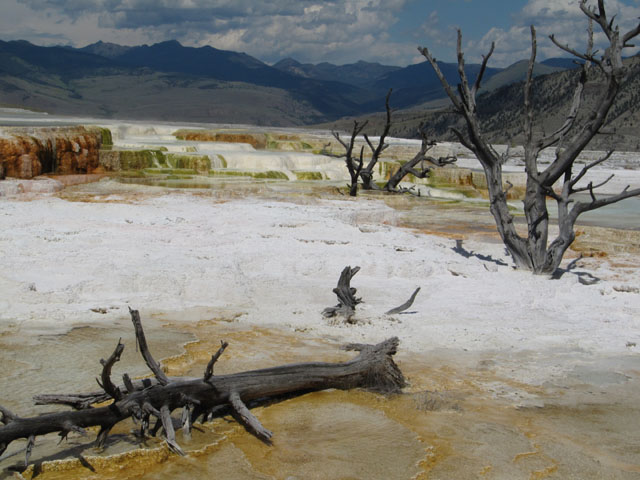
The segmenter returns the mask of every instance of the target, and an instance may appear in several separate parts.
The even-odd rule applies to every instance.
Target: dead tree
[[[386,118],[382,133],[375,146],[367,134],[363,135],[365,140],[371,151],[371,156],[366,166],[364,167],[363,148],[361,148],[359,157],[354,157],[353,152],[357,136],[363,131],[368,122],[360,124],[355,120],[349,143],[342,140],[337,132],[332,131],[333,136],[338,140],[345,149],[346,153],[336,157],[344,158],[351,177],[350,190],[350,196],[357,196],[358,176],[361,180],[363,190],[380,190],[373,180],[374,170],[378,163],[382,153],[390,146],[385,142],[392,126],[390,100],[392,89],[390,89],[385,99]],[[419,131],[422,141],[421,149],[411,160],[401,165],[382,188],[383,192],[404,193],[410,191],[405,189],[399,189],[398,186],[407,175],[411,174],[418,178],[427,178],[432,167],[425,166],[425,162],[440,167],[453,163],[457,160],[454,156],[436,158],[426,155],[426,152],[436,145],[436,141],[429,141],[421,124]],[[419,171],[417,165],[421,165]]]
[[[336,139],[345,149],[345,154],[337,156],[340,157],[344,157],[346,165],[350,175],[350,179],[349,192],[350,196],[357,196],[358,179],[363,167],[363,160],[364,146],[361,147],[359,157],[355,156],[353,151],[357,137],[367,125],[368,120],[361,124],[357,121],[354,120],[354,123],[350,139],[348,143],[341,138],[338,132],[332,131],[333,135]]]
[[[355,314],[355,309],[358,304],[362,303],[362,299],[355,297],[357,290],[350,285],[351,279],[360,271],[360,267],[357,266],[353,268],[347,266],[342,271],[338,281],[337,287],[333,289],[339,301],[337,306],[325,308],[322,313],[325,318],[342,317],[346,323],[352,324],[355,323],[352,319]],[[405,303],[386,312],[386,316],[400,313],[411,307],[416,297],[420,290],[419,286]]]
[[[408,191],[405,189],[399,189],[398,187],[401,181],[409,174],[411,174],[418,178],[427,178],[433,167],[425,165],[425,161],[436,167],[440,167],[457,162],[456,156],[451,156],[435,158],[425,154],[436,145],[436,142],[428,139],[424,130],[423,125],[421,125],[419,131],[422,141],[420,151],[409,161],[402,165],[390,178],[384,186],[384,190],[391,192],[398,192],[402,193]],[[420,167],[418,171],[418,164]]]
[[[386,119],[382,134],[379,136],[378,145],[374,147],[367,134],[364,135],[365,140],[370,148],[372,154],[367,166],[362,169],[360,173],[360,177],[362,180],[362,187],[366,190],[373,190],[378,188],[373,180],[373,172],[378,162],[383,151],[389,147],[389,145],[385,143],[386,138],[389,133],[391,126],[391,110],[389,101],[393,89],[390,89],[387,94],[385,100]]]
[[[575,238],[574,225],[580,214],[640,194],[640,189],[629,190],[629,186],[619,194],[606,198],[596,198],[595,190],[606,182],[596,186],[590,182],[586,188],[577,188],[577,183],[594,167],[609,158],[610,153],[582,168],[578,173],[574,175],[574,162],[590,141],[605,125],[608,113],[620,89],[627,70],[623,63],[622,52],[640,32],[640,25],[623,34],[605,12],[604,0],[599,0],[597,7],[588,7],[585,0],[580,0],[580,8],[589,20],[589,39],[586,53],[582,53],[558,42],[552,34],[550,38],[559,48],[584,61],[578,85],[574,93],[572,104],[561,127],[550,135],[534,138],[533,131],[532,81],[537,47],[535,28],[531,27],[531,54],[524,89],[524,113],[523,118],[525,162],[527,176],[524,209],[527,225],[527,234],[525,238],[516,231],[513,216],[509,210],[502,178],[502,167],[508,156],[498,154],[483,134],[478,118],[476,98],[488,61],[494,50],[493,44],[482,62],[480,71],[472,87],[464,69],[465,62],[462,47],[462,33],[458,30],[457,53],[460,82],[457,94],[444,76],[435,60],[427,48],[418,48],[434,69],[453,105],[454,110],[463,117],[466,125],[466,135],[457,129],[453,130],[461,143],[472,151],[480,162],[486,175],[492,213],[499,233],[516,266],[540,274],[552,274],[559,266],[564,254]],[[588,79],[593,76],[591,65],[596,65],[600,84],[592,113],[579,115],[585,87]],[[552,242],[548,241],[549,217],[546,204],[547,195],[557,201],[559,234]],[[609,45],[599,59],[593,51],[593,21],[600,27]],[[556,147],[555,160],[543,171],[538,162],[539,152],[548,147]],[[590,195],[590,201],[576,201],[571,195],[587,191]]]
[[[332,290],[338,298],[339,303],[334,307],[327,307],[322,313],[324,317],[329,318],[338,316],[342,316],[347,323],[352,323],[352,318],[355,313],[355,308],[363,299],[355,297],[357,290],[350,285],[351,280],[360,270],[359,265],[353,268],[346,266],[343,270],[339,278],[337,287]]]
[[[270,444],[272,435],[249,410],[248,403],[264,399],[276,399],[285,395],[332,388],[341,389],[364,388],[382,392],[399,392],[405,385],[404,377],[392,358],[398,347],[398,338],[392,338],[377,345],[348,345],[346,349],[361,352],[354,359],[340,363],[300,363],[227,375],[213,375],[214,364],[227,346],[224,342],[218,351],[213,355],[202,376],[197,378],[167,377],[149,351],[137,310],[132,310],[131,315],[140,352],[155,378],[133,382],[125,373],[122,385],[116,387],[111,378],[111,369],[120,358],[125,345],[119,342],[109,359],[101,361],[102,369],[99,381],[102,391],[85,394],[40,396],[40,402],[64,404],[72,406],[77,410],[45,414],[27,418],[21,417],[0,406],[0,455],[10,443],[21,438],[27,439],[26,460],[27,465],[36,437],[56,432],[64,439],[71,431],[86,435],[85,428],[100,427],[96,442],[99,447],[103,446],[111,429],[118,423],[130,417],[138,421],[141,436],[155,433],[162,427],[168,448],[179,454],[185,454],[175,439],[174,423],[170,413],[177,409],[183,409],[182,428],[187,429],[200,418],[206,419],[222,407],[229,409],[232,415],[260,440]],[[112,400],[108,406],[92,407],[96,402],[102,402],[105,398]],[[152,418],[156,418],[156,427],[149,428]]]

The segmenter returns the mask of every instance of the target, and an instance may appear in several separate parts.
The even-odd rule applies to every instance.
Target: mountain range
[[[246,123],[278,126],[315,124],[383,110],[386,92],[393,87],[392,105],[396,109],[419,108],[444,98],[438,79],[426,62],[402,68],[361,61],[353,64],[339,66],[328,63],[302,64],[293,59],[285,59],[272,66],[246,54],[209,47],[186,47],[175,41],[132,47],[100,42],[81,48],[37,46],[25,41],[0,41],[0,105],[25,107],[57,114],[139,119],[172,120],[219,123]],[[521,79],[525,72],[519,64],[505,69],[488,68],[486,88],[494,89]],[[572,66],[558,59],[536,65],[536,73],[541,75],[564,70]],[[444,62],[439,65],[449,82],[456,83],[458,65]],[[469,64],[466,71],[472,80],[479,70],[479,65]]]

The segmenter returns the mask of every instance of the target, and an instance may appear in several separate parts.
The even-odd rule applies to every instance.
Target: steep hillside
[[[481,92],[489,92],[510,84],[521,82],[525,80],[528,68],[528,60],[521,60],[498,72],[485,81],[482,88]],[[533,75],[536,77],[562,71],[568,69],[562,66],[555,66],[537,62],[534,66]]]
[[[608,117],[609,122],[606,131],[595,137],[588,148],[640,151],[640,71],[640,57],[636,56],[626,60],[629,70],[627,77]],[[483,130],[493,143],[512,144],[522,144],[523,83],[519,82],[504,86],[479,96],[478,109]],[[534,81],[534,93],[535,129],[538,134],[552,132],[561,126],[565,120],[578,79],[579,71],[575,69],[538,76]],[[391,135],[414,138],[420,123],[424,121],[431,138],[443,141],[455,141],[456,137],[451,131],[452,126],[464,131],[465,127],[461,117],[450,113],[449,106],[435,109],[413,109],[395,112]],[[594,74],[585,91],[582,115],[588,115],[600,89],[594,69]],[[384,115],[380,113],[375,115],[361,116],[360,120],[369,119],[368,131],[372,134],[381,133],[384,122]],[[338,122],[324,124],[325,127],[350,130],[354,119],[343,119]],[[392,106],[396,104],[392,96]]]
[[[373,86],[377,89],[385,91],[394,88],[394,105],[398,108],[407,108],[444,97],[444,93],[439,80],[427,61],[409,66],[402,69],[388,74],[378,79]],[[457,64],[452,63],[438,62],[440,68],[445,77],[454,85],[458,82],[457,78]],[[480,64],[468,64],[464,67],[471,81],[474,81],[480,69]],[[487,79],[498,73],[501,69],[488,68],[485,74]]]
[[[56,75],[63,79],[71,78],[97,72],[113,71],[118,69],[118,65],[103,57],[62,47],[40,47],[25,41],[14,41],[8,42],[0,41],[0,75],[12,75],[39,81],[43,80],[43,76],[47,74]]]

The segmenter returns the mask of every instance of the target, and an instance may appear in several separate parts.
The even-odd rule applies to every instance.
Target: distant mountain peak
[[[106,42],[100,40],[96,42],[79,49],[79,50],[84,52],[89,53],[107,58],[114,59],[127,52],[131,47],[119,45],[114,43]]]
[[[157,43],[152,45],[152,47],[183,47],[183,45],[178,41],[174,39],[170,40],[168,40],[160,42]]]
[[[301,66],[302,64],[298,61],[295,59],[291,57],[287,57],[282,59],[273,65],[276,68],[286,68],[292,66]]]

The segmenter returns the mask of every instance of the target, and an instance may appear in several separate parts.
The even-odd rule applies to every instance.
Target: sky
[[[494,40],[497,46],[489,65],[503,67],[529,57],[531,24],[537,27],[539,59],[564,55],[546,38],[553,32],[561,42],[583,51],[586,44],[586,18],[579,9],[579,0],[274,0],[261,1],[240,0],[0,0],[0,40],[23,39],[38,45],[68,45],[80,47],[102,40],[123,45],[141,45],[176,39],[184,45],[198,47],[208,45],[216,48],[247,53],[271,65],[288,56],[304,63],[328,62],[341,65],[362,60],[390,65],[404,66],[425,60],[417,51],[418,46],[427,47],[438,60],[455,61],[456,29],[462,29],[465,57],[468,62],[479,62]],[[632,29],[640,16],[640,0],[605,0],[609,16],[616,14],[616,21],[624,31]],[[636,53],[638,48],[628,50],[627,55]]]

